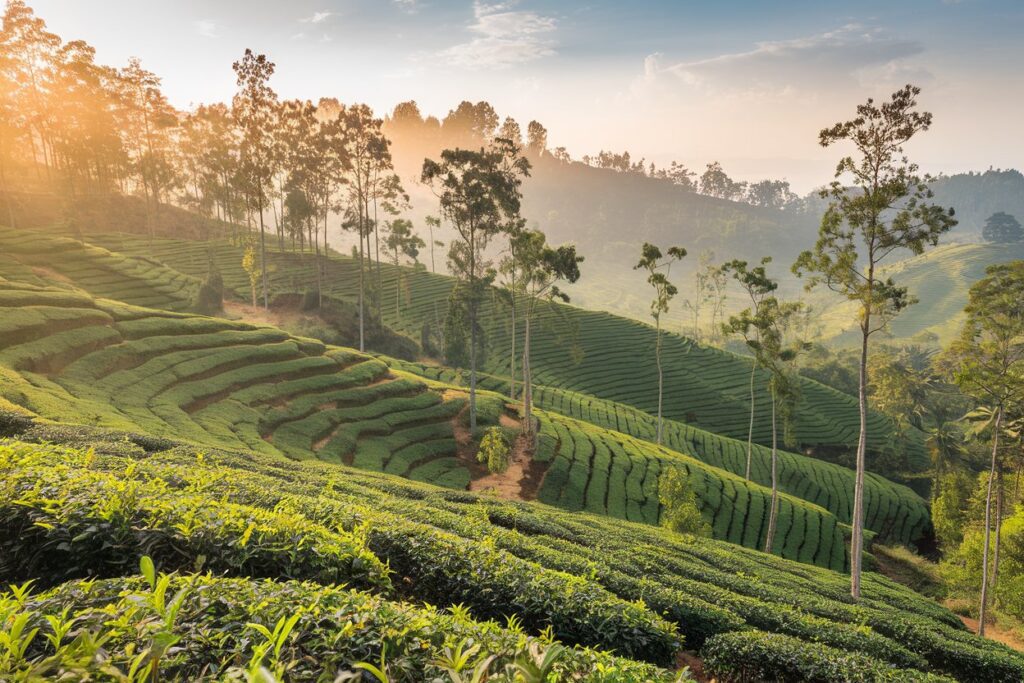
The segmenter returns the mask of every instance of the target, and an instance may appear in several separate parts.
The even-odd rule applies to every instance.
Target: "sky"
[[[675,159],[698,171],[715,159],[737,179],[785,178],[801,193],[827,182],[842,151],[817,146],[818,130],[853,115],[857,104],[869,97],[883,99],[908,81],[922,87],[921,106],[935,115],[933,127],[906,150],[929,173],[1024,167],[1024,138],[1019,125],[1024,105],[1024,0],[789,0],[664,0],[656,2],[601,0],[173,0],[29,0],[28,4],[64,39],[84,39],[96,47],[99,62],[121,66],[133,55],[163,78],[164,91],[178,107],[230,99],[235,87],[231,64],[247,48],[267,54],[278,66],[271,85],[284,98],[338,97],[342,102],[366,102],[383,115],[400,101],[415,100],[424,113],[442,117],[462,100],[488,100],[502,116],[511,115],[523,125],[534,118],[548,127],[550,146],[564,146],[575,159],[602,149],[629,152],[661,165]]]

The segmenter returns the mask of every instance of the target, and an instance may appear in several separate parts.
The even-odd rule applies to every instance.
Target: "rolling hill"
[[[959,332],[964,319],[963,310],[967,303],[970,286],[984,276],[986,266],[1024,258],[1024,242],[1010,244],[966,243],[943,244],[921,255],[895,262],[883,270],[884,277],[892,277],[899,285],[907,287],[910,294],[918,299],[918,303],[909,307],[890,323],[887,338],[898,343],[916,343],[932,346],[947,345]],[[854,310],[851,305],[828,294],[821,294],[812,299],[812,305],[819,311],[825,338],[838,345],[848,345],[858,343],[850,321],[855,321]]]
[[[654,369],[647,359],[653,357],[654,330],[648,325],[614,315],[567,306],[555,306],[536,326],[534,367],[537,384],[589,394],[651,412],[656,402]],[[750,360],[721,350],[699,345],[680,335],[666,334],[663,340],[665,360],[665,417],[725,436],[746,440]],[[445,276],[382,264],[382,313],[385,323],[418,339],[427,325],[436,338],[440,333],[453,280]],[[173,268],[197,276],[206,273],[211,255],[227,286],[244,293],[249,279],[241,267],[241,251],[225,242],[205,243],[165,239],[149,240],[138,236],[110,234],[90,237],[99,244],[121,254],[147,254]],[[855,398],[805,379],[795,432],[801,449],[826,458],[834,451],[852,449],[857,439],[857,412]],[[511,334],[504,305],[492,297],[481,312],[489,350],[485,368],[494,375],[508,375]],[[314,281],[312,256],[276,251],[270,275],[272,293],[303,291]],[[358,265],[350,258],[333,255],[325,265],[327,289],[333,296],[351,300],[357,291]],[[893,448],[892,430],[885,417],[873,413],[870,424],[869,449]],[[929,467],[921,433],[911,431],[904,446],[918,472]],[[755,441],[770,444],[770,416],[763,403],[756,414]],[[757,384],[763,392],[768,376],[759,372]]]

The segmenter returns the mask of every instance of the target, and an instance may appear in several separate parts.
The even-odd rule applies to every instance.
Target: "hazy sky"
[[[501,115],[510,114],[524,124],[535,117],[548,127],[552,146],[565,145],[574,157],[603,149],[623,150],[663,163],[675,158],[699,170],[716,158],[737,178],[786,177],[802,192],[829,179],[838,152],[816,147],[817,130],[849,115],[864,97],[882,98],[907,81],[923,86],[922,104],[935,114],[935,126],[910,150],[930,172],[1024,166],[1024,0],[750,1],[670,0],[659,2],[516,0],[229,0],[29,0],[29,4],[65,39],[82,38],[96,46],[101,62],[120,65],[133,55],[163,78],[166,92],[177,106],[230,98],[234,85],[230,64],[248,47],[268,54],[279,67],[272,84],[283,97],[335,96],[345,102],[365,101],[383,114],[399,101],[415,99],[425,113],[441,116],[463,99],[490,101]]]

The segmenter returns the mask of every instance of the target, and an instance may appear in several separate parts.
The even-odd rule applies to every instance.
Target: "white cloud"
[[[514,10],[515,0],[492,4],[474,1],[474,20],[467,29],[476,36],[469,41],[452,46],[440,52],[439,56],[448,63],[467,68],[500,68],[531,61],[556,54],[550,35],[557,29],[557,20],[553,17],[541,15],[530,11]]]
[[[409,13],[414,13],[418,11],[419,0],[392,0],[393,4],[402,10]]]
[[[195,28],[197,33],[201,36],[209,38],[215,38],[219,37],[215,22],[211,20],[200,20],[195,22]]]
[[[300,19],[300,23],[307,23],[318,24],[323,22],[335,14],[330,11],[317,11],[308,17]]]
[[[829,32],[796,39],[760,42],[750,51],[725,54],[702,60],[666,65],[662,56],[654,53],[644,63],[644,81],[654,81],[669,77],[686,84],[715,90],[776,92],[841,87],[862,80],[865,75],[906,71],[921,75],[920,71],[909,70],[902,60],[920,53],[923,49],[918,43],[892,37],[880,29],[850,24]]]

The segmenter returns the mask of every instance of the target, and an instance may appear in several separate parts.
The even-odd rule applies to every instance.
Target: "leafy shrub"
[[[504,473],[508,469],[510,462],[510,448],[502,429],[498,427],[489,427],[481,441],[476,457],[478,461],[486,464],[489,471],[493,473]]]
[[[696,494],[683,470],[677,467],[668,467],[660,475],[658,496],[662,506],[661,524],[675,533],[692,534],[703,536],[710,536],[710,527],[702,515],[698,506]]]
[[[566,649],[491,622],[475,622],[463,613],[450,613],[391,601],[362,592],[302,582],[153,575],[145,581],[136,578],[69,583],[37,596],[0,594],[0,614],[24,620],[23,628],[16,637],[23,655],[0,659],[0,680],[17,679],[31,670],[36,678],[70,680],[121,679],[133,667],[148,673],[149,680],[245,680],[247,673],[256,680],[323,681],[356,669],[360,661],[381,665],[392,681],[449,680],[446,668],[461,668],[454,660],[465,656],[464,670],[480,669],[491,673],[487,680],[512,683],[499,672],[527,652],[539,656],[552,649],[556,655],[553,674],[560,680],[605,682],[646,680],[655,683],[677,680],[669,673],[647,665],[584,649]],[[55,637],[56,629],[72,628],[79,636]],[[274,678],[252,676],[262,669]]]
[[[716,676],[723,683],[755,683],[761,681],[774,681],[780,683],[860,683],[903,682],[940,683],[954,680],[949,678],[914,670],[896,668],[867,656],[801,640],[788,636],[757,631],[742,631],[715,636],[708,641],[701,650],[705,671]]]
[[[131,471],[112,474],[90,470],[95,452],[65,451],[67,464],[50,466],[32,464],[38,456],[33,448],[0,445],[0,572],[0,580],[14,582],[35,579],[48,586],[71,578],[117,576],[136,564],[141,556],[150,555],[168,569],[200,568],[243,576],[266,577],[288,576],[368,587],[390,586],[385,566],[352,534],[330,530],[298,516],[226,502],[213,503],[202,495],[174,490],[162,479],[135,480]]]
[[[223,279],[218,271],[212,271],[200,285],[196,293],[192,308],[196,312],[205,315],[215,315],[223,310],[223,298],[224,288]]]

